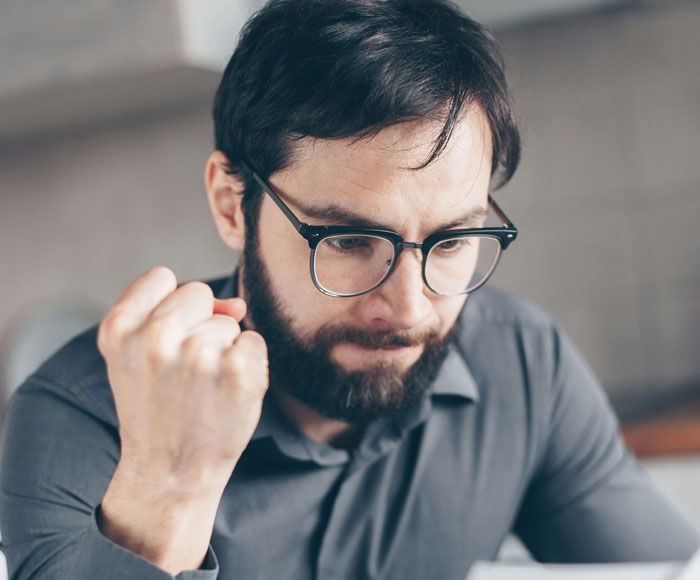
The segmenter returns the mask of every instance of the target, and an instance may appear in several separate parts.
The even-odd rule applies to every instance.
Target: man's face
[[[357,423],[400,411],[415,404],[434,377],[445,354],[445,342],[466,299],[462,296],[442,298],[425,287],[421,273],[421,251],[405,249],[389,279],[368,294],[351,298],[328,297],[317,290],[309,273],[309,246],[268,196],[263,197],[256,233],[247,231],[241,277],[243,294],[249,305],[249,324],[259,330],[269,343],[272,381],[325,416]],[[418,242],[475,208],[486,208],[490,176],[491,146],[487,123],[481,112],[475,109],[455,130],[447,149],[429,167],[416,171],[409,169],[420,164],[429,154],[439,125],[423,123],[402,124],[385,130],[370,140],[302,140],[291,167],[271,175],[270,183],[299,218],[313,225],[349,225],[337,217],[339,213],[381,225],[402,235],[405,240]],[[456,227],[479,227],[483,223],[467,221]]]

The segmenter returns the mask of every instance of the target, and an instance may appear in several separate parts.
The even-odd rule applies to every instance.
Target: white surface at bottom
[[[684,564],[674,563],[644,564],[616,564],[600,565],[596,564],[574,565],[541,565],[533,563],[525,563],[477,562],[472,568],[466,580],[619,580],[677,580]]]
[[[641,464],[653,482],[663,494],[700,534],[700,501],[698,501],[698,490],[700,486],[700,454],[684,455],[672,456],[650,460],[643,460]]]

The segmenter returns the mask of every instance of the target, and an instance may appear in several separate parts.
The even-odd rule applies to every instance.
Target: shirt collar
[[[431,391],[433,395],[457,396],[477,402],[479,401],[479,395],[476,383],[464,359],[456,346],[453,342],[448,348],[448,353],[433,384]]]

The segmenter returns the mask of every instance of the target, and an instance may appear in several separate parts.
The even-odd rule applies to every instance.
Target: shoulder
[[[78,408],[115,427],[118,425],[112,396],[108,381],[105,363],[97,348],[97,336],[98,326],[97,324],[71,339],[45,361],[17,390],[13,398],[13,407],[24,401],[36,405],[37,400],[51,400],[53,405],[68,405]]]

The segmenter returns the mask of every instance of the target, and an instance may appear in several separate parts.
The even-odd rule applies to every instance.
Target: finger
[[[162,300],[160,304],[154,309],[147,323],[164,331],[180,339],[184,338],[194,326],[210,318],[213,313],[214,298],[212,290],[207,284],[200,282],[190,282],[179,287]]]
[[[244,356],[249,357],[254,360],[258,360],[267,362],[268,358],[267,345],[265,340],[257,331],[248,330],[240,333],[231,348],[234,348],[241,352]]]
[[[188,343],[201,343],[205,342],[212,345],[216,345],[223,349],[231,346],[237,337],[242,333],[239,324],[230,316],[215,313],[212,317],[196,325],[190,329],[188,336],[183,342],[183,348],[186,348]]]
[[[225,350],[232,345],[233,341],[240,333],[240,328],[234,318],[224,315],[215,315],[208,319],[198,324],[191,329],[189,334],[182,342],[180,346],[180,362],[193,378],[210,376],[218,374],[220,365],[220,357]]]
[[[223,372],[230,374],[245,374],[246,371],[254,367],[261,370],[266,373],[268,365],[268,356],[266,343],[262,336],[257,332],[248,330],[240,333],[231,346],[224,350],[221,355],[221,359],[224,366]]]
[[[116,329],[121,333],[129,332],[140,326],[161,301],[177,287],[177,281],[175,275],[169,268],[159,266],[148,271],[134,280],[124,289],[115,303],[106,316],[103,326]]]
[[[233,317],[238,323],[245,317],[247,310],[247,303],[241,298],[222,299],[214,298],[214,314],[224,314]]]
[[[267,389],[269,378],[267,350],[266,342],[261,335],[254,331],[243,331],[237,338],[232,345],[221,353],[221,372],[223,376],[231,379],[232,383],[244,388],[250,393],[258,393]]]

